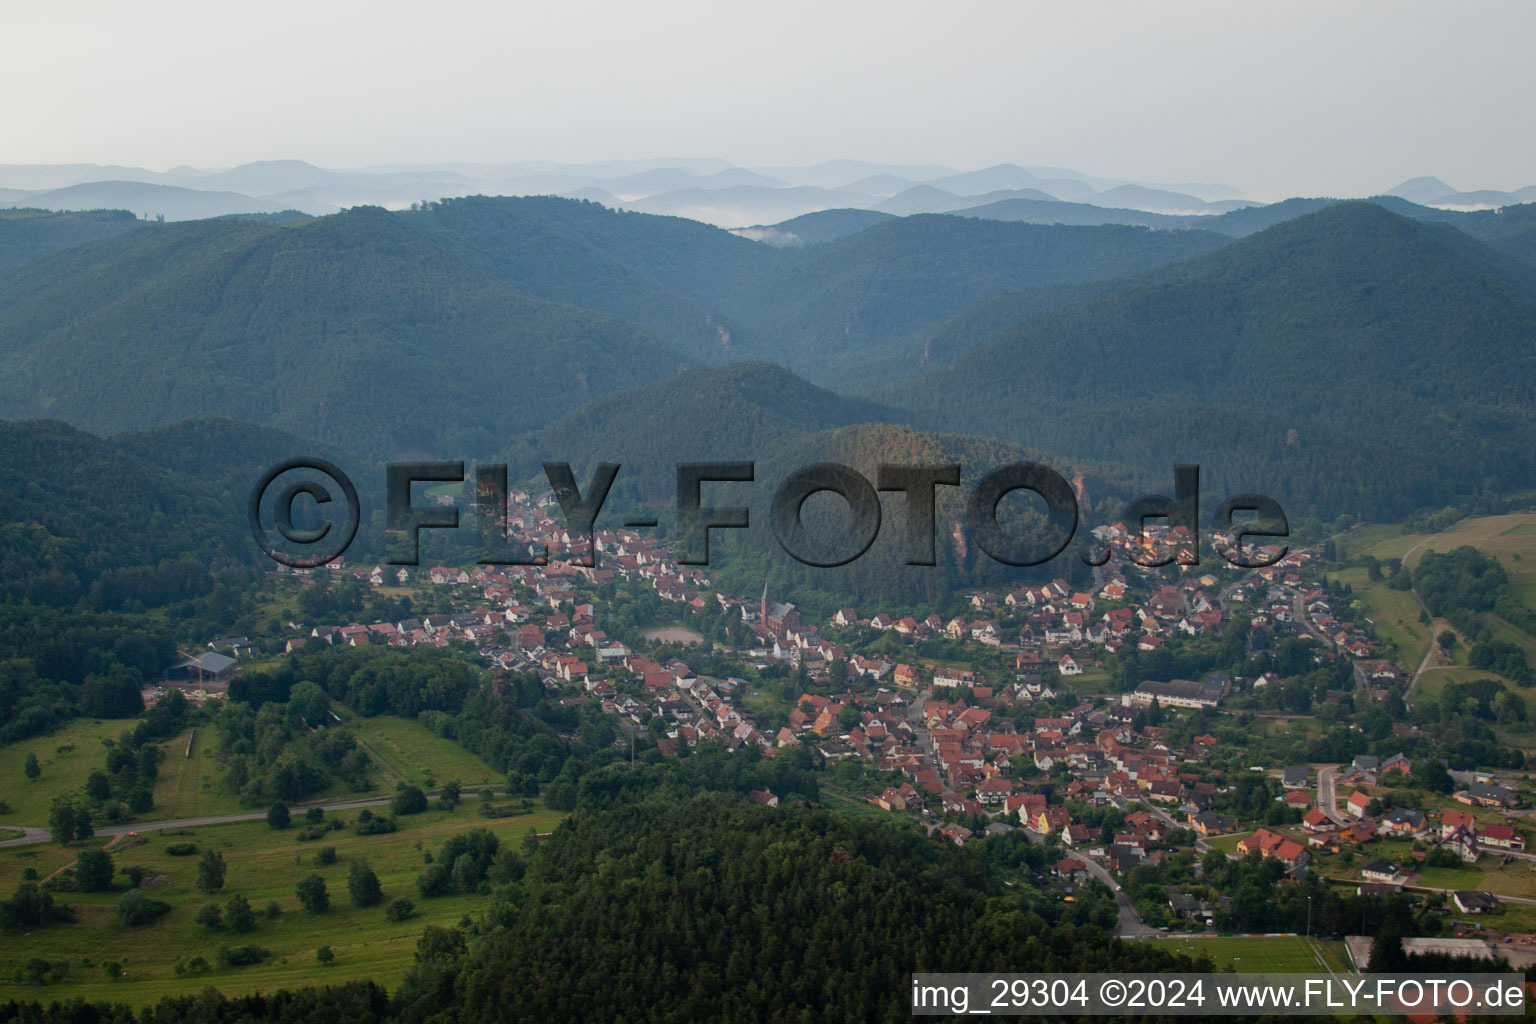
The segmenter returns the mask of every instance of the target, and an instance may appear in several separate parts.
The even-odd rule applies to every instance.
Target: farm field
[[[1298,935],[1294,936],[1244,936],[1186,937],[1151,940],[1194,957],[1208,955],[1217,967],[1247,973],[1295,973],[1325,971],[1346,972],[1350,970],[1341,944]]]
[[[116,866],[139,865],[160,880],[147,892],[174,908],[153,925],[132,929],[119,921],[114,908],[122,894],[61,893],[58,900],[75,908],[78,923],[53,925],[26,935],[0,935],[0,999],[98,999],[143,1006],[168,995],[196,993],[208,985],[236,994],[372,977],[390,985],[410,966],[417,938],[428,924],[451,925],[480,908],[484,900],[474,895],[421,899],[414,883],[425,864],[425,853],[436,852],[451,834],[484,827],[516,849],[531,831],[549,832],[565,815],[540,808],[528,815],[484,820],[469,801],[450,813],[435,810],[401,819],[401,832],[363,838],[343,828],[314,843],[297,840],[298,826],[277,832],[262,822],[226,824],[159,834],[111,850]],[[364,857],[377,873],[387,900],[406,894],[416,903],[416,915],[398,924],[386,920],[382,907],[356,908],[347,892],[349,860]],[[0,886],[12,890],[28,866],[42,877],[71,862],[78,850],[49,845],[0,850]],[[197,909],[211,900],[221,903],[236,891],[247,898],[258,916],[256,930],[243,936],[194,924]],[[178,841],[221,852],[228,867],[225,887],[211,898],[195,888],[199,856],[171,856],[165,847]],[[294,893],[298,880],[316,872],[326,880],[332,908],[321,916],[304,911]],[[41,990],[25,981],[27,961],[35,958],[69,963],[67,978]],[[219,967],[218,948],[254,943],[271,951],[268,961],[248,967]],[[177,974],[175,968],[201,955],[212,963],[211,969]],[[326,867],[316,863],[318,849],[333,845],[337,861]],[[101,965],[110,960],[122,963],[124,977],[112,982]],[[329,967],[316,961],[315,950],[329,944],[337,957]],[[275,920],[263,914],[268,902],[276,900],[282,912]]]

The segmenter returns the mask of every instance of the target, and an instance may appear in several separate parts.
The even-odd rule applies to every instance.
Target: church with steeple
[[[787,631],[798,627],[800,623],[798,612],[794,604],[786,603],[770,603],[767,581],[765,581],[760,606],[759,621],[764,630],[775,638],[782,638]]]

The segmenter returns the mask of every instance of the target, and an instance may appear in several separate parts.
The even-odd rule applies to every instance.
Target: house
[[[1089,873],[1085,863],[1080,859],[1072,857],[1067,857],[1053,865],[1052,871],[1056,876],[1066,880],[1080,883],[1088,881]]]
[[[1399,872],[1397,865],[1382,858],[1377,858],[1366,864],[1361,871],[1362,877],[1368,881],[1386,884],[1396,884]]]
[[[767,791],[753,790],[748,792],[748,797],[760,806],[775,807],[779,804],[779,798],[775,795]]]
[[[1346,813],[1358,819],[1366,818],[1366,809],[1372,800],[1364,791],[1357,790],[1351,794],[1346,803]]]
[[[1036,831],[1048,834],[1066,829],[1071,823],[1070,812],[1064,806],[1049,806],[1040,810],[1034,821],[1034,827]]]
[[[1524,835],[1516,831],[1513,827],[1506,825],[1488,825],[1482,829],[1478,836],[1479,842],[1484,846],[1524,852],[1526,844]]]
[[[1448,837],[1458,829],[1476,830],[1476,819],[1472,813],[1454,810],[1446,810],[1443,814],[1441,819],[1440,830],[1442,837]]]
[[[1460,827],[1442,840],[1442,848],[1447,849],[1456,854],[1464,863],[1475,863],[1479,858],[1481,853],[1476,833],[1471,828]]]
[[[1239,840],[1236,846],[1237,853],[1244,855],[1257,852],[1265,856],[1269,855],[1273,848],[1285,841],[1285,836],[1262,828],[1251,835]]]
[[[1464,804],[1485,807],[1506,807],[1510,799],[1510,791],[1503,787],[1475,782],[1464,790],[1453,794],[1454,799]]]
[[[1427,823],[1424,812],[1418,810],[1403,808],[1394,808],[1383,816],[1378,824],[1378,830],[1411,836],[1423,831]]]
[[[1453,903],[1462,913],[1471,914],[1485,913],[1498,908],[1499,900],[1489,892],[1483,891],[1469,890],[1471,891],[1457,891],[1452,894]]]
[[[1002,804],[1013,791],[1013,784],[1010,780],[998,777],[984,779],[976,787],[977,800],[984,805],[993,806]]]
[[[1059,674],[1063,676],[1073,676],[1080,675],[1082,671],[1081,666],[1069,654],[1061,656],[1057,664]]]
[[[1210,811],[1205,811],[1198,814],[1191,814],[1188,818],[1189,824],[1203,836],[1220,835],[1229,833],[1236,830],[1237,822],[1235,818]]]
[[[956,845],[961,846],[972,837],[973,833],[968,829],[957,824],[950,823],[943,826],[938,830],[943,837]]]
[[[1100,839],[1101,833],[1099,829],[1079,824],[1068,825],[1063,834],[1063,841],[1069,846],[1079,846],[1094,842]]]
[[[1286,789],[1303,789],[1308,787],[1309,783],[1310,769],[1304,765],[1284,766],[1282,773],[1282,783]]]
[[[1313,808],[1303,818],[1302,825],[1304,829],[1310,832],[1318,832],[1330,829],[1333,823],[1321,809]]]
[[[1198,920],[1211,918],[1214,910],[1211,904],[1186,893],[1172,893],[1169,898],[1170,911],[1176,916],[1181,918]]]

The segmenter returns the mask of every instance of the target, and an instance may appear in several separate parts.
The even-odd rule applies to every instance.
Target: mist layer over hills
[[[230,214],[297,211],[319,216],[362,204],[401,210],[414,203],[472,195],[555,195],[592,200],[611,207],[694,219],[726,228],[764,226],[822,210],[852,208],[901,215],[955,212],[1012,203],[1009,219],[1030,219],[1045,223],[1144,223],[1133,216],[1211,217],[1258,204],[1228,184],[1139,182],[1090,176],[1069,169],[1005,164],[978,170],[890,165],[843,160],[807,167],[746,168],[706,159],[585,164],[446,164],[345,169],[321,168],[300,160],[261,161],[219,171],[181,167],[162,172],[133,167],[89,165],[0,165],[0,204],[60,211],[120,208],[151,219],[183,220]],[[1486,189],[1460,190],[1432,177],[1416,177],[1384,191],[1417,204],[1453,210],[1484,210],[1536,200],[1536,185],[1508,192]],[[1110,221],[1093,221],[1094,213],[1071,206],[1115,210]],[[1033,210],[1039,203],[1064,205],[1061,211]]]

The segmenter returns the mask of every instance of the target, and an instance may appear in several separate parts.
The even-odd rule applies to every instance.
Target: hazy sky
[[[1,163],[84,162],[217,167],[258,159],[298,158],[333,167],[409,162],[633,159],[666,156],[717,156],[742,165],[782,165],[845,158],[976,168],[1002,162],[1064,166],[1097,175],[1149,181],[1220,181],[1254,195],[1372,193],[1419,174],[1437,175],[1460,189],[1509,189],[1535,183],[1536,3],[1383,2],[903,2],[541,2],[268,2],[244,5],[158,0],[0,0]]]

